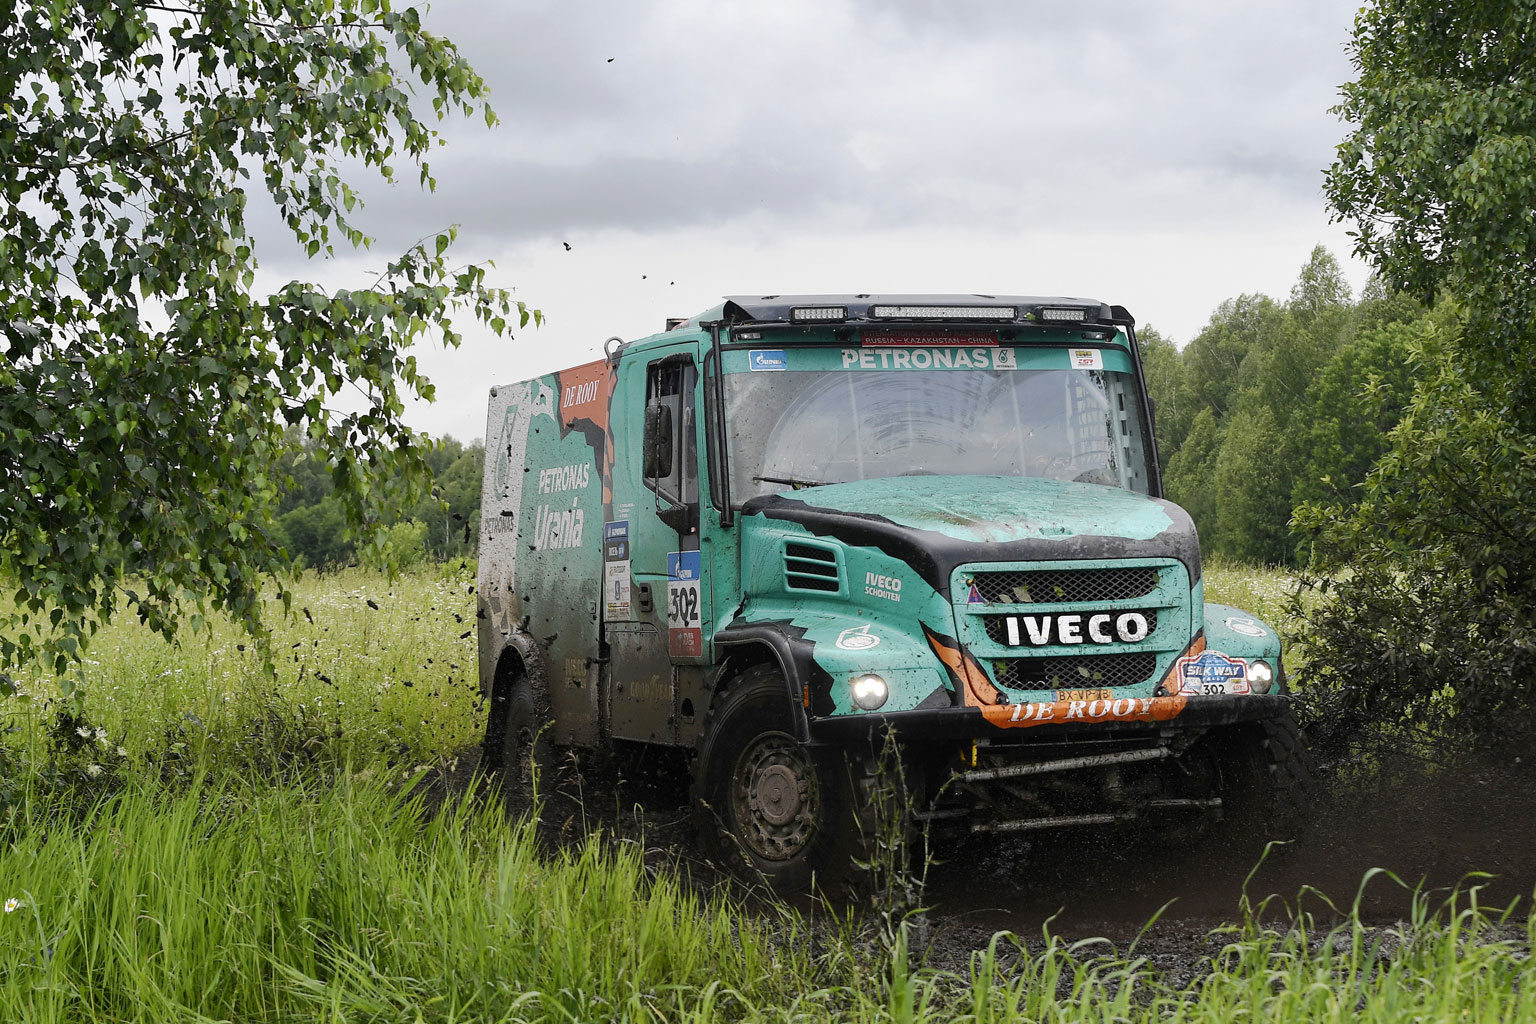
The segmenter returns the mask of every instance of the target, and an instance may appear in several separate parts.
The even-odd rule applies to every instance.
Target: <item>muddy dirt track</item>
[[[1479,902],[1493,906],[1530,898],[1536,887],[1536,766],[1516,762],[1454,773],[1412,767],[1366,787],[1334,785],[1320,793],[1310,834],[1257,866],[1264,843],[1257,837],[1204,842],[1189,849],[1172,849],[1114,832],[1061,832],[1024,839],[936,834],[923,902],[929,908],[930,959],[963,970],[970,950],[984,947],[998,930],[1036,938],[1048,920],[1053,933],[1069,940],[1103,936],[1123,948],[1168,904],[1137,950],[1159,962],[1193,962],[1213,952],[1210,930],[1238,918],[1245,879],[1253,902],[1275,893],[1277,910],[1300,907],[1325,924],[1336,916],[1323,895],[1344,912],[1352,905],[1368,870],[1385,867],[1411,886],[1445,890],[1460,883],[1483,885]],[[734,883],[701,856],[677,774],[601,772],[566,777],[544,805],[543,832],[556,844],[574,843],[594,831],[645,845],[648,861],[659,870],[679,871],[702,891]],[[1360,916],[1369,923],[1387,925],[1408,916],[1412,890],[1379,876],[1364,888]],[[469,784],[474,755],[434,786],[450,792]],[[1494,876],[1465,881],[1473,871]]]

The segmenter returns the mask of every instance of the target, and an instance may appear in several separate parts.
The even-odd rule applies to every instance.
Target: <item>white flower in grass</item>
[[[76,730],[78,736],[85,739],[89,739],[92,738],[92,732],[90,728],[86,726],[78,726]]]
[[[91,763],[87,765],[85,770],[88,775],[92,777],[96,777],[102,774],[104,770],[100,764],[95,763]]]
[[[107,739],[107,732],[104,727],[98,727],[95,731],[95,737],[98,742],[105,743]]]
[[[17,898],[13,897],[6,900],[4,906],[4,911],[8,914],[13,912],[22,907],[22,901]]]

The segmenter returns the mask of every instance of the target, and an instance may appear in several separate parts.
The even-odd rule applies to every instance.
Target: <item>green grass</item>
[[[57,728],[46,680],[27,680],[32,702],[0,704],[11,775],[0,782],[0,899],[17,903],[0,917],[0,1020],[33,1022],[548,1021],[1363,1021],[1536,1019],[1536,969],[1529,956],[1536,920],[1479,907],[1471,890],[1439,900],[1420,894],[1410,919],[1391,929],[1369,929],[1345,908],[1342,925],[1322,932],[1308,920],[1240,913],[1186,989],[1162,977],[1133,947],[1000,935],[961,972],[926,969],[900,936],[883,944],[846,926],[814,929],[792,910],[750,910],[647,864],[639,841],[600,835],[552,848],[496,801],[468,792],[431,804],[420,789],[421,766],[449,758],[478,739],[468,575],[423,569],[393,582],[360,570],[298,582],[298,603],[314,616],[276,625],[279,677],[269,681],[226,624],[171,648],[132,626],[112,627],[90,649],[81,719]],[[1271,616],[1274,575],[1221,565],[1207,571],[1208,595]]]
[[[306,574],[292,584],[294,616],[286,620],[274,601],[266,611],[277,670],[275,679],[266,678],[253,643],[226,620],[216,619],[196,635],[184,627],[176,644],[168,644],[134,621],[119,621],[103,629],[90,645],[78,674],[85,692],[80,708],[90,727],[105,730],[103,746],[137,760],[172,755],[189,765],[285,756],[355,762],[377,759],[430,761],[478,742],[483,728],[475,705],[478,693],[473,570],[455,564],[409,571],[391,582],[376,570],[352,569],[329,575]],[[0,712],[26,741],[37,742],[58,708],[53,680],[35,677],[20,681],[31,702],[0,704]]]

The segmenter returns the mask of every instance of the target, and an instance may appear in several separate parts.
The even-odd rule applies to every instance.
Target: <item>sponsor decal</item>
[[[626,620],[632,618],[631,581],[629,550],[628,520],[608,522],[604,524],[604,601],[605,617],[609,620]]]
[[[780,371],[787,370],[787,358],[785,350],[750,350],[748,354],[748,361],[749,369],[753,371]]]
[[[867,623],[858,627],[851,627],[842,631],[836,641],[836,648],[851,651],[861,651],[870,649],[876,646],[881,642],[879,637],[870,633],[871,625]]]
[[[574,497],[570,509],[551,508],[546,505],[540,505],[536,512],[535,532],[532,544],[534,550],[551,550],[576,548],[582,545],[584,522],[584,511],[576,506]]]
[[[606,431],[608,415],[608,399],[613,379],[612,371],[605,361],[596,361],[558,373],[560,421],[567,428],[574,426],[577,420],[586,420]]]
[[[872,572],[866,572],[865,594],[871,596],[898,603],[901,599],[902,580],[897,577],[886,576]]]
[[[917,348],[895,347],[880,347],[864,349],[842,349],[841,354],[842,369],[893,370],[980,369],[994,368],[997,354],[1006,351],[1012,360],[1013,349],[992,349],[984,347],[923,347]]]
[[[1252,618],[1231,616],[1225,619],[1224,624],[1229,630],[1249,637],[1260,638],[1267,636],[1269,632]]]
[[[697,550],[667,553],[668,586],[668,599],[667,613],[670,654],[675,657],[702,657],[702,609],[700,583],[700,554]]]
[[[987,723],[1000,728],[1027,728],[1042,725],[1071,725],[1110,722],[1164,722],[1176,718],[1186,707],[1189,698],[1182,696],[1144,698],[1108,698],[1078,699],[983,706],[979,710]]]
[[[1072,349],[1069,353],[1071,368],[1083,370],[1103,370],[1103,355],[1101,350],[1093,349]]]
[[[1171,698],[1108,698],[1061,700],[1053,702],[1030,702],[1007,705],[994,709],[985,709],[987,719],[996,725],[1023,726],[1051,723],[1062,724],[1076,722],[1125,721],[1162,721],[1178,716],[1187,702],[1181,697]]]
[[[1197,655],[1187,656],[1179,659],[1176,665],[1175,675],[1178,683],[1178,693],[1188,695],[1238,694],[1250,693],[1251,689],[1246,676],[1246,664],[1243,660],[1229,657],[1217,651],[1207,650]]]
[[[915,346],[926,347],[960,347],[995,346],[999,343],[995,333],[977,332],[938,333],[914,331],[897,332],[867,332],[861,336],[861,345],[865,347]]]
[[[609,562],[620,561],[627,561],[629,557],[629,537],[627,520],[606,522],[604,526],[604,560]]]
[[[1055,644],[1063,645],[1129,643],[1138,643],[1146,639],[1150,630],[1148,617],[1139,611],[1121,613],[1012,615],[1002,616],[1008,646],[1040,647]]]
[[[550,468],[539,471],[538,491],[542,494],[558,493],[587,488],[589,477],[589,465],[584,463],[575,465]]]
[[[998,348],[992,352],[992,365],[994,369],[1005,370],[1017,370],[1016,350],[1012,348]]]

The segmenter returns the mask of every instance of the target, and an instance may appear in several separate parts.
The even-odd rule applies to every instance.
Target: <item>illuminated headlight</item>
[[[931,306],[917,305],[875,305],[872,310],[872,316],[880,318],[1013,320],[1017,313],[1014,307]]]
[[[1268,662],[1261,660],[1248,662],[1247,673],[1248,681],[1257,692],[1268,692],[1273,682],[1275,672]]]
[[[1079,308],[1047,308],[1039,309],[1038,314],[1041,320],[1046,321],[1069,322],[1079,322],[1086,319],[1086,310]]]
[[[856,707],[870,712],[884,705],[888,697],[888,686],[883,678],[873,673],[866,673],[853,678],[850,683],[851,698]]]
[[[845,320],[847,316],[846,308],[842,306],[827,306],[825,307],[795,307],[790,310],[790,317],[792,321],[800,322],[811,321]]]

